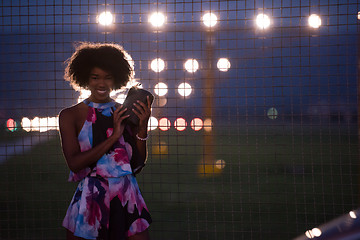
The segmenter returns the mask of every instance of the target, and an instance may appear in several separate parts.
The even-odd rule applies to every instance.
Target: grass
[[[276,126],[268,126],[261,129],[253,127],[237,128],[223,126],[220,131],[214,133],[214,144],[210,150],[203,147],[203,132],[196,132],[189,130],[182,132],[167,132],[153,131],[149,144],[149,158],[147,166],[139,176],[138,180],[154,222],[151,227],[151,239],[290,239],[314,227],[330,220],[356,207],[358,203],[358,144],[357,136],[334,129],[316,130],[303,128],[294,130]],[[0,166],[0,190],[0,239],[64,239],[64,231],[60,225],[74,191],[76,184],[66,182],[68,171],[62,156],[58,137],[52,137],[49,141],[35,146],[27,154],[13,157]],[[213,160],[223,159],[225,166],[221,171],[212,165]],[[207,153],[214,151],[213,157]]]

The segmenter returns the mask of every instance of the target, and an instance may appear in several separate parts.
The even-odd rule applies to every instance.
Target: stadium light
[[[169,119],[165,118],[161,118],[159,121],[159,129],[163,131],[166,131],[170,129],[171,125],[171,123]]]
[[[217,20],[218,20],[216,15],[213,13],[205,13],[202,18],[202,20],[205,26],[209,27],[213,27],[217,24]]]
[[[203,123],[202,119],[198,118],[194,118],[191,122],[190,124],[192,129],[195,131],[200,131],[203,127]]]
[[[186,97],[190,95],[192,91],[192,88],[190,84],[186,83],[181,83],[178,87],[178,93],[182,96]]]
[[[322,22],[321,23],[321,18],[316,14],[311,14],[308,19],[308,23],[310,27],[314,28],[318,28],[320,27]]]
[[[256,22],[257,26],[261,29],[265,29],[269,27],[270,25],[270,18],[265,14],[258,14],[256,18]]]
[[[98,15],[98,23],[104,26],[108,26],[112,24],[114,22],[114,18],[112,13],[107,11],[105,11]]]
[[[157,58],[153,60],[152,59],[151,65],[152,66],[150,66],[153,71],[156,72],[160,72],[164,70],[165,68],[165,64],[164,60],[161,59],[161,58]]]
[[[193,73],[197,71],[199,67],[199,64],[197,60],[195,59],[188,59],[184,64],[184,66],[185,70],[191,73]]]
[[[163,14],[159,12],[156,12],[152,14],[149,18],[149,22],[155,27],[159,27],[163,26],[165,22],[165,18],[164,14]]]
[[[161,83],[157,83],[154,88],[155,95],[156,93],[158,96],[162,96],[166,95],[168,91],[168,87],[167,84],[160,82]]]
[[[148,131],[155,130],[158,126],[158,120],[154,117],[152,116],[149,118]]]
[[[231,65],[229,60],[226,58],[220,58],[217,63],[217,68],[221,71],[225,72],[229,70],[227,69],[229,69]]]
[[[184,131],[186,129],[187,125],[187,123],[185,119],[183,118],[177,118],[174,123],[174,126],[176,130],[180,131]]]

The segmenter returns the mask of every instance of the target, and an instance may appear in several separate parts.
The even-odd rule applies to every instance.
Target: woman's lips
[[[100,94],[106,94],[108,92],[105,90],[98,90],[96,91]]]

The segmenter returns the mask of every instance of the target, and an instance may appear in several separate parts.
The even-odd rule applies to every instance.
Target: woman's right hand
[[[124,120],[130,116],[131,115],[124,115],[125,111],[126,113],[127,108],[126,108],[122,105],[121,105],[114,111],[113,115],[113,119],[114,125],[113,133],[112,135],[117,138],[117,139],[121,137],[124,131],[125,125],[123,122]]]

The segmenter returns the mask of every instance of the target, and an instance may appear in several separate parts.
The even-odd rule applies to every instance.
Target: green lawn
[[[358,203],[358,180],[359,160],[357,136],[334,129],[317,130],[300,128],[295,131],[277,126],[236,128],[223,126],[220,131],[214,132],[213,157],[204,152],[202,131],[167,132],[153,131],[149,143],[149,157],[147,166],[137,178],[154,221],[151,227],[151,239],[290,239],[318,225],[328,221],[356,207]],[[0,204],[0,239],[64,239],[64,231],[60,225],[74,190],[77,184],[67,182],[68,171],[62,156],[58,137],[50,136],[48,141],[35,146],[27,154],[13,157],[0,166],[1,183]],[[204,161],[208,164],[221,158],[226,165],[221,171],[213,165],[204,165]],[[165,151],[159,152],[159,146]]]

